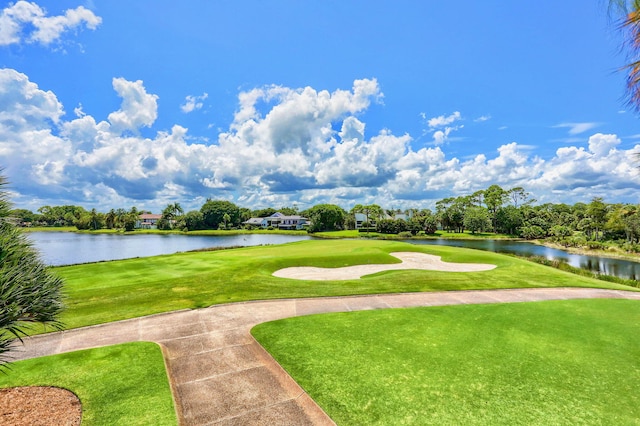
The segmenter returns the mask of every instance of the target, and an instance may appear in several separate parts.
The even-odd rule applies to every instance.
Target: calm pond
[[[265,234],[248,234],[229,236],[199,236],[144,234],[134,235],[102,234],[81,234],[70,232],[34,232],[26,234],[40,253],[42,258],[46,264],[55,266],[161,255],[216,247],[253,246],[277,244],[312,239],[308,236]]]
[[[144,234],[132,235],[110,234],[80,234],[69,232],[34,232],[27,234],[41,254],[45,263],[55,266],[169,254],[207,248],[222,247],[269,245],[313,239],[305,235],[245,234],[232,236],[201,236]],[[519,241],[485,240],[406,240],[414,244],[444,245],[471,248],[502,253],[508,253],[523,256],[541,256],[551,260],[563,260],[573,266],[604,274],[630,279],[640,279],[640,263],[626,260],[574,254],[560,250]]]
[[[616,276],[622,278],[635,280],[640,278],[640,263],[622,259],[615,259],[590,255],[574,254],[561,250],[520,241],[486,240],[451,240],[440,239],[436,240],[410,240],[406,241],[416,244],[442,245],[478,249],[500,253],[514,254],[520,256],[539,256],[551,260],[562,260],[572,266],[588,270],[599,274]]]

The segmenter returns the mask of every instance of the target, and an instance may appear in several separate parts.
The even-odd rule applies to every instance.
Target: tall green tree
[[[464,215],[464,228],[473,232],[471,233],[482,232],[491,227],[491,222],[488,210],[483,207],[477,207],[473,206],[466,209]]]
[[[168,204],[162,212],[162,216],[157,225],[159,229],[168,230],[173,228],[177,224],[178,220],[182,218],[184,211],[180,204],[177,202]]]
[[[436,215],[441,224],[442,228],[450,232],[452,231],[462,233],[464,229],[464,213],[470,202],[470,197],[457,197],[456,198],[450,197],[436,202]]]
[[[511,200],[516,208],[521,204],[529,204],[536,201],[530,198],[530,193],[526,191],[521,187],[515,187],[507,191],[507,195]]]
[[[598,240],[600,232],[604,227],[606,222],[607,214],[607,205],[603,201],[602,197],[594,197],[587,207],[587,212],[588,216],[592,223],[593,230],[595,231],[594,235],[596,240]]]
[[[347,213],[339,206],[332,204],[319,204],[303,212],[302,215],[310,220],[311,224],[307,231],[311,232],[315,232],[339,230],[343,229]]]
[[[106,226],[108,229],[112,229],[116,227],[117,216],[114,209],[111,209],[105,216],[105,222]]]
[[[239,207],[230,201],[222,200],[214,200],[208,199],[200,210],[202,214],[205,227],[211,229],[217,229],[224,221],[224,215],[229,214],[229,222],[233,225],[239,223],[240,215],[240,211]]]
[[[128,212],[124,214],[122,221],[122,225],[125,231],[130,232],[135,229],[136,223],[139,219],[139,215],[140,213],[134,205]]]
[[[505,202],[509,194],[499,186],[500,185],[492,185],[484,191],[484,201],[490,214],[493,227],[493,232],[497,232],[497,215],[498,211],[502,206]]]
[[[38,323],[60,328],[61,324],[58,318],[63,309],[61,288],[64,282],[57,276],[41,261],[37,252],[21,231],[15,226],[10,216],[11,205],[5,190],[6,179],[0,175],[0,365],[5,364],[10,360],[10,351],[13,343],[23,337],[31,326]]]
[[[226,212],[223,216],[223,221],[225,230],[226,229],[228,229],[228,224],[231,220],[231,216],[227,213]]]
[[[184,217],[185,226],[189,232],[190,231],[199,230],[204,228],[204,222],[202,212],[195,210],[193,211],[189,211]]]

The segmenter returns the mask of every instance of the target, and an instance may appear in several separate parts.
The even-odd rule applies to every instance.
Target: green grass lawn
[[[259,325],[252,332],[294,378],[339,425],[400,425],[404,424],[467,425],[550,425],[571,424],[640,425],[640,302],[624,300],[573,300],[489,305],[470,305],[354,312],[293,318]]]
[[[27,227],[22,228],[20,229],[24,232],[73,232],[78,230],[75,226],[70,226],[68,227]]]
[[[6,373],[0,373],[0,387],[29,386],[54,386],[67,389],[75,393],[81,400],[83,413],[82,425],[177,425],[177,420],[161,351],[157,344],[145,342],[130,343],[37,358],[12,363]]]
[[[279,298],[474,289],[575,286],[584,287],[600,287],[633,290],[633,288],[579,276],[512,257],[482,251],[441,246],[419,246],[401,242],[358,240],[311,240],[287,244],[207,252],[189,253],[54,268],[55,272],[64,278],[67,309],[61,318],[67,328],[71,328],[187,308],[198,308],[222,303]],[[400,261],[387,253],[395,251],[414,251],[441,255],[444,261],[487,263],[498,265],[495,270],[470,273],[459,273],[411,270],[378,273],[358,280],[336,281],[304,281],[272,277],[273,271],[290,266],[310,266],[333,267],[373,263],[392,263]]]
[[[454,239],[519,239],[517,236],[486,232],[471,233],[470,231],[464,231],[463,233],[451,232],[440,230],[433,234],[420,234],[414,237],[416,239],[435,239],[439,238]],[[323,238],[369,238],[394,239],[404,239],[404,237],[400,237],[396,234],[385,234],[374,232],[361,232],[357,230],[344,230],[340,231],[319,232],[311,235]]]

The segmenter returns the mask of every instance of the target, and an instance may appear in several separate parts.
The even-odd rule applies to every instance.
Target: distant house
[[[157,223],[163,216],[159,214],[151,214],[143,213],[145,214],[140,214],[135,226],[136,229],[157,229]]]
[[[270,227],[285,230],[300,230],[305,228],[310,224],[308,219],[298,215],[286,216],[279,212],[277,212],[268,217],[262,218],[251,218],[242,224],[258,227],[265,229]]]
[[[244,222],[243,223],[243,224],[258,227],[263,227],[263,224],[265,220],[264,218],[250,218],[250,219]]]
[[[363,228],[363,225],[368,222],[368,227],[371,228],[375,228],[376,226],[376,222],[374,217],[373,216],[369,216],[367,222],[367,215],[363,213],[355,213],[355,229],[359,229]]]
[[[294,230],[292,229],[299,230],[304,228],[304,227],[309,225],[308,219],[297,215],[291,216],[282,216],[278,225],[278,229]]]
[[[414,216],[413,211],[410,210],[406,212],[408,213],[394,213],[391,215],[387,213],[386,215],[385,213],[385,219],[389,219],[400,220],[408,221]]]

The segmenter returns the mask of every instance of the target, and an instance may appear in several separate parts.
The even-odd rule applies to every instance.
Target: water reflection
[[[551,260],[563,261],[572,266],[588,270],[595,273],[614,276],[627,279],[637,279],[640,275],[640,263],[622,259],[614,259],[590,255],[585,255],[569,253],[563,250],[548,247],[520,241],[484,240],[451,240],[440,239],[436,240],[409,240],[409,242],[416,244],[441,245],[472,248],[501,253],[515,254],[521,256],[539,256]]]
[[[114,234],[79,234],[67,232],[34,232],[27,235],[41,254],[42,259],[46,264],[55,266],[160,255],[216,247],[254,246],[261,245],[279,244],[310,239],[311,237],[304,235],[248,234],[225,236],[203,236],[147,234],[130,235]]]

